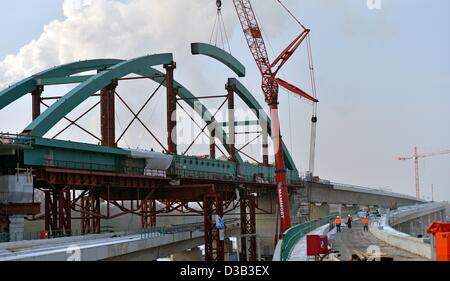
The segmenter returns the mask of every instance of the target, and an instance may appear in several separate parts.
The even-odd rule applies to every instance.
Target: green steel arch
[[[132,60],[121,62],[113,66],[106,71],[100,73],[92,77],[80,84],[57,101],[30,124],[27,127],[23,132],[35,136],[43,136],[57,123],[76,107],[96,92],[104,88],[111,83],[115,79],[123,77],[129,74],[138,72],[149,68],[156,65],[169,64],[173,61],[173,55],[168,53],[166,54],[157,54],[140,57]]]
[[[205,55],[215,59],[221,62],[227,66],[239,76],[237,77],[245,77],[246,73],[246,70],[243,64],[241,63],[235,58],[230,54],[223,50],[217,47],[208,44],[202,43],[191,43],[191,53],[194,55]]]
[[[69,76],[75,74],[93,70],[104,70],[122,61],[121,60],[109,59],[98,59],[94,60],[89,60],[76,62],[63,65],[48,69],[25,79],[1,91],[0,92],[0,110],[4,108],[13,102],[27,94],[35,91],[38,87],[38,82],[43,79],[68,77]]]
[[[191,52],[195,55],[205,55],[215,59],[221,62],[235,72],[240,77],[245,76],[245,69],[239,61],[231,55],[218,47],[212,45],[201,43],[191,43]],[[236,78],[230,78],[227,84],[234,86],[236,94],[243,100],[246,105],[256,113],[257,117],[261,120],[267,121],[268,127],[268,134],[271,135],[271,121],[259,103],[245,86],[241,84]],[[285,159],[286,168],[293,170],[297,170],[294,162],[284,142],[282,143]]]
[[[86,99],[92,94],[110,84],[113,79],[117,79],[132,73],[143,76],[148,76],[152,80],[159,83],[164,82],[163,73],[150,67],[148,63],[148,56],[128,61],[118,60],[110,60],[108,67],[112,66],[109,71],[106,71],[90,78],[68,93],[63,98],[48,109],[39,117],[26,127],[24,132],[34,136],[38,136],[42,137],[49,130],[67,114]],[[177,90],[177,95],[185,100],[188,105],[198,114],[202,117],[205,122],[209,125],[217,122],[208,109],[185,87],[176,81],[174,81],[174,86]],[[216,134],[227,151],[229,152],[228,138],[222,127],[213,124],[216,130]],[[162,54],[165,56],[157,58],[161,60],[160,64],[168,64],[172,62],[172,54]],[[53,75],[44,77],[36,75],[30,78],[35,79],[38,77],[41,79],[49,77],[58,77],[62,75],[67,75],[65,71],[56,71]],[[242,158],[236,154],[236,162],[243,163]],[[86,65],[78,72],[83,72],[87,70]],[[65,68],[65,65],[57,68],[59,69]],[[105,76],[113,70],[112,74]],[[166,82],[162,83],[166,88]],[[95,86],[90,84],[95,82]]]

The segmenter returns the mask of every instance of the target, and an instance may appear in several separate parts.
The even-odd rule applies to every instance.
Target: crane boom
[[[308,35],[310,30],[303,27],[303,31],[290,43],[272,63],[270,62],[263,36],[250,0],[233,0],[234,5],[248,45],[254,59],[262,76],[262,90],[265,97],[265,100],[270,107],[270,113],[272,124],[272,137],[274,146],[276,173],[278,201],[278,209],[280,217],[280,230],[283,234],[291,225],[288,192],[284,155],[282,149],[282,139],[279,120],[278,107],[278,91],[280,86],[302,97],[314,102],[318,102],[318,100],[297,87],[283,80],[275,77],[276,75],[283,66],[291,57]]]
[[[444,150],[435,152],[427,153],[423,153],[419,154],[416,146],[414,149],[414,155],[405,157],[398,157],[398,160],[404,161],[407,160],[414,160],[415,166],[415,178],[416,192],[416,196],[419,200],[420,198],[419,173],[419,163],[418,159],[420,158],[424,158],[441,155],[448,154],[450,154],[450,150]]]

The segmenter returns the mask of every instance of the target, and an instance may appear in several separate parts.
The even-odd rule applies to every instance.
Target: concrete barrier
[[[402,236],[387,232],[382,230],[378,228],[378,224],[370,224],[369,230],[376,238],[389,244],[396,247],[429,259],[432,260],[432,253],[431,244],[424,243],[423,239],[409,236]]]

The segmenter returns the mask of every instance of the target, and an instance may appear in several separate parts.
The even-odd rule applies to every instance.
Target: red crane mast
[[[444,150],[436,152],[427,153],[423,153],[419,154],[417,148],[418,147],[414,147],[414,155],[405,157],[398,157],[398,160],[404,161],[407,160],[414,160],[415,166],[415,176],[416,194],[416,198],[420,199],[420,192],[419,167],[419,158],[424,158],[441,155],[448,154],[450,154],[450,150]]]
[[[270,113],[272,124],[272,136],[274,147],[276,171],[278,202],[278,206],[280,218],[280,229],[283,234],[291,225],[285,162],[282,147],[282,138],[280,129],[278,109],[278,91],[280,86],[310,101],[317,103],[317,99],[311,96],[299,88],[281,79],[276,77],[277,74],[306,38],[311,31],[299,23],[303,29],[301,33],[287,46],[273,62],[270,62],[263,36],[250,0],[233,0],[234,5],[242,27],[248,45],[255,61],[262,75],[262,90],[266,101],[270,108]]]

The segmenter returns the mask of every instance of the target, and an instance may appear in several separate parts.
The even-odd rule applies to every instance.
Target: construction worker
[[[350,230],[352,226],[352,217],[349,213],[347,220],[347,225]]]
[[[335,224],[336,226],[337,232],[341,232],[341,221],[340,216],[337,216],[335,220]]]
[[[363,232],[368,232],[369,219],[367,215],[366,218],[365,216],[362,220],[363,224]]]

